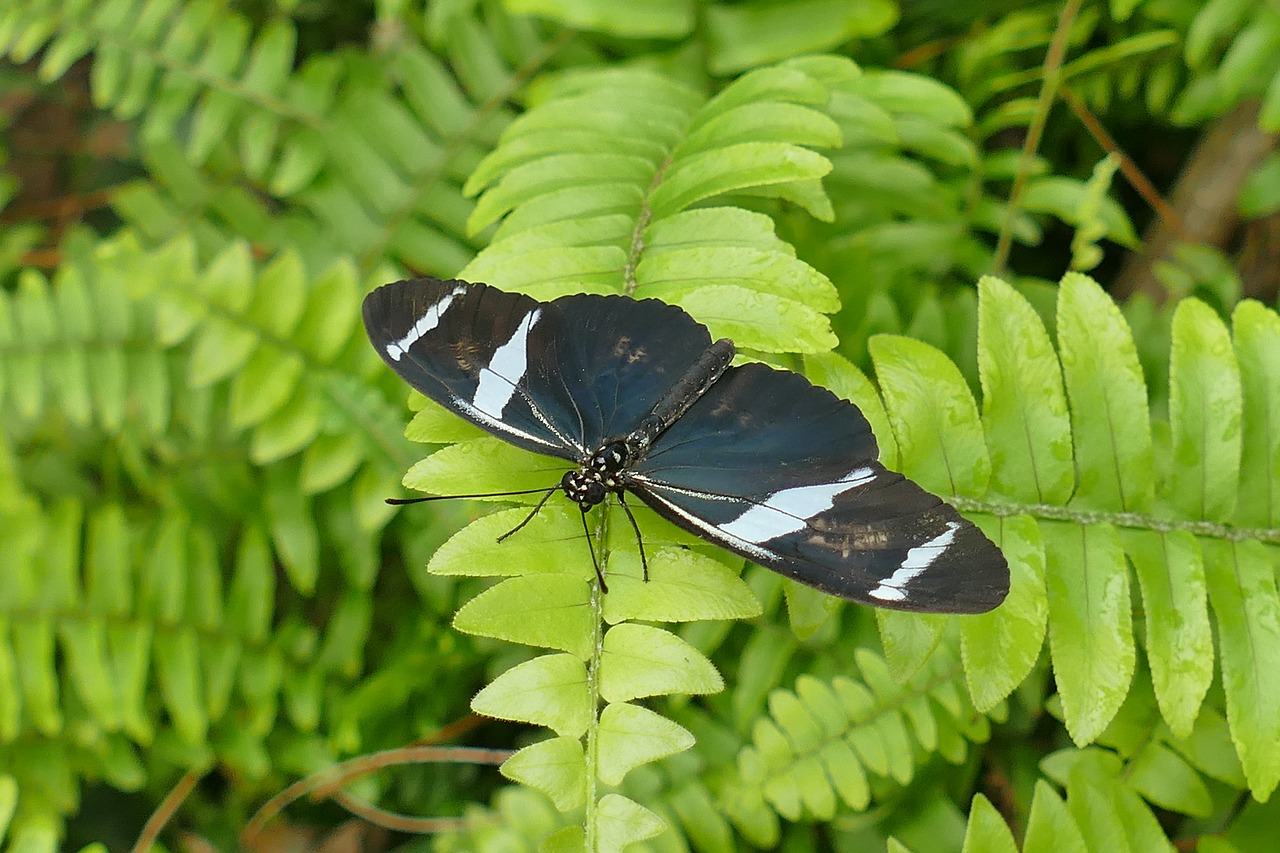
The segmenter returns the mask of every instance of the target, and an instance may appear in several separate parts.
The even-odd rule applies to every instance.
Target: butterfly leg
[[[581,515],[584,532],[592,560],[593,566],[602,592],[607,594],[608,590],[606,582],[601,571],[600,566],[595,554],[592,539],[593,538],[588,526],[586,517],[589,507],[581,507]]]
[[[559,487],[557,486],[547,491],[547,494],[543,496],[526,517],[515,527],[498,537],[496,541],[500,543],[508,538],[520,530],[529,523],[535,517],[551,496],[556,492]]]
[[[649,576],[645,551],[642,537],[637,523],[629,507],[625,501],[625,492],[618,492],[619,502],[631,524],[636,535],[637,542],[643,573],[643,581],[648,582]]]

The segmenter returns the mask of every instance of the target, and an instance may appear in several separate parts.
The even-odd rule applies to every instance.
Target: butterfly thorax
[[[627,470],[645,458],[654,442],[710,388],[729,366],[735,352],[732,340],[722,339],[708,347],[660,399],[654,405],[651,411],[626,436],[606,441],[581,462],[577,469],[566,473],[560,487],[584,512],[603,501],[608,492],[621,493],[628,487]]]
[[[566,473],[562,479],[561,486],[567,496],[585,511],[602,502],[609,492],[623,492],[627,485],[625,473],[627,468],[637,460],[638,454],[631,446],[629,438],[608,441],[589,455],[576,469]]]

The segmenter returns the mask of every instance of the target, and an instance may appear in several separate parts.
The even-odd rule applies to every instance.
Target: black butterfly
[[[727,338],[712,343],[708,330],[677,306],[616,295],[570,295],[548,302],[461,280],[416,279],[388,284],[367,295],[362,309],[367,332],[379,355],[414,388],[485,430],[517,446],[574,463],[559,486],[585,513],[613,492],[624,506],[627,491],[675,524],[779,573],[846,599],[899,610],[964,613],[986,612],[1000,604],[1008,591],[1009,570],[1003,555],[980,531],[939,498],[879,464],[876,440],[859,409],[797,374],[756,363],[729,366],[736,350]]]

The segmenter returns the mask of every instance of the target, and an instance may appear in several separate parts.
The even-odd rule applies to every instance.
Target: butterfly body
[[[654,441],[701,397],[731,364],[735,351],[732,341],[721,339],[712,344],[677,382],[655,403],[651,412],[641,420],[638,426],[623,437],[608,440],[580,462],[578,468],[565,474],[561,486],[566,495],[586,511],[602,502],[607,493],[621,494],[636,487],[627,475],[629,470],[643,461]]]
[[[1008,567],[998,549],[955,510],[911,481],[879,464],[875,436],[857,408],[796,374],[755,363],[731,366],[735,348],[727,338],[713,342],[707,329],[678,307],[620,296],[575,295],[544,302],[477,283],[421,279],[384,285],[365,298],[364,319],[371,341],[386,363],[413,387],[499,438],[521,447],[572,463],[559,486],[585,513],[611,494],[632,494],[671,522],[745,557],[831,594],[877,606],[929,612],[983,612],[1001,603],[1008,589]]]

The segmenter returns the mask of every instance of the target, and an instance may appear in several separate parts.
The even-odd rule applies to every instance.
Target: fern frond
[[[536,92],[539,105],[511,124],[497,149],[476,168],[467,188],[483,191],[471,218],[474,231],[503,220],[492,243],[460,275],[488,279],[547,298],[581,289],[651,295],[685,306],[746,346],[758,349],[821,352],[834,342],[822,313],[837,308],[833,286],[776,237],[769,218],[736,207],[706,206],[729,194],[783,198],[824,217],[830,210],[818,181],[830,164],[805,144],[839,144],[834,124],[808,105],[831,97],[827,87],[801,63],[748,74],[711,99],[652,72],[620,71],[559,77]],[[731,567],[688,548],[691,538],[642,509],[636,512],[649,553],[647,584],[629,530],[613,531],[604,512],[597,532],[611,590],[604,597],[594,583],[574,513],[545,508],[515,539],[522,560],[494,544],[495,532],[520,512],[494,514],[468,527],[438,551],[428,569],[434,573],[506,577],[460,608],[453,624],[464,632],[557,650],[509,670],[475,698],[473,709],[495,716],[550,725],[558,735],[522,750],[503,766],[504,774],[547,795],[561,810],[586,810],[579,836],[608,849],[649,838],[663,826],[660,817],[630,798],[603,793],[601,786],[622,783],[632,770],[692,745],[684,728],[634,702],[645,697],[713,693],[723,686],[715,666],[679,635],[634,621],[661,622],[741,618],[759,613],[759,605]],[[468,491],[483,490],[488,477],[500,478],[502,489],[558,483],[562,465],[442,422],[438,407],[426,406],[410,428],[415,440],[458,442],[413,467],[405,484],[441,490],[465,477]],[[851,64],[815,62],[819,71]]]
[[[120,2],[96,5],[86,2],[50,3],[31,0],[11,8],[4,22],[8,38],[0,42],[0,48],[19,63],[43,50],[39,71],[45,81],[60,78],[74,62],[93,52],[92,91],[95,103],[123,118],[136,118],[146,109],[141,128],[145,138],[162,139],[194,108],[188,152],[195,163],[203,163],[224,138],[237,138],[255,163],[271,160],[277,127],[250,122],[246,114],[252,104],[261,104],[299,123],[307,119],[307,110],[290,107],[290,101],[304,93],[286,88],[294,56],[296,35],[290,22],[278,18],[252,39],[249,22],[242,15],[226,15],[213,0],[181,4],[171,0],[162,3]]]
[[[81,238],[67,241],[66,260],[51,280],[27,270],[17,291],[0,295],[6,349],[0,363],[7,501],[0,510],[6,545],[5,592],[0,599],[0,760],[23,789],[21,825],[54,826],[77,809],[79,779],[101,777],[122,790],[163,785],[170,774],[225,766],[252,788],[278,773],[312,772],[338,753],[393,734],[400,726],[374,730],[387,707],[367,704],[368,688],[347,692],[365,668],[381,533],[390,516],[383,500],[408,457],[396,409],[363,379],[373,366],[357,339],[357,275],[349,263],[310,273],[295,252],[256,262],[244,244],[231,244],[203,265],[193,240],[180,238],[146,250],[126,231],[89,249]],[[466,700],[447,689],[421,707]],[[445,671],[441,678],[466,694],[467,680]],[[294,589],[276,590],[280,567]],[[100,479],[85,475],[94,464],[111,473]]]
[[[1047,597],[1051,657],[1068,730],[1081,746],[1098,738],[1129,692],[1136,658],[1126,553],[1138,572],[1146,646],[1161,712],[1174,733],[1188,735],[1213,674],[1211,625],[1216,625],[1227,715],[1250,788],[1262,798],[1274,787],[1280,683],[1244,674],[1256,666],[1269,673],[1274,618],[1280,611],[1270,554],[1279,540],[1269,490],[1277,469],[1277,446],[1267,425],[1274,395],[1258,370],[1280,343],[1280,319],[1256,303],[1243,302],[1234,317],[1236,336],[1201,302],[1184,300],[1174,317],[1167,469],[1155,465],[1151,435],[1165,433],[1163,424],[1149,424],[1143,382],[1129,330],[1102,290],[1080,276],[1068,276],[1062,284],[1058,306],[1057,353],[1031,307],[1009,287],[990,279],[980,284],[979,358],[984,396],[980,428],[972,402],[948,409],[949,431],[928,429],[920,383],[905,382],[906,352],[923,359],[922,345],[879,339],[871,343],[906,472],[944,494],[989,492],[984,499],[957,498],[960,507],[1004,519],[999,528],[1010,555],[1044,553],[1047,590],[1039,592],[1040,570],[1014,564],[1014,590],[1004,608],[964,622],[965,662],[982,666],[984,673],[968,672],[974,696],[988,696],[990,664],[979,664],[991,636],[1007,637],[1018,654],[1000,683],[1012,690],[1035,659],[1021,653],[1029,640],[1037,649]],[[931,355],[908,373],[932,378],[937,389],[938,358]],[[980,464],[986,457],[971,435],[979,428],[991,453],[990,480]],[[954,380],[945,384],[962,400],[968,391]],[[1248,386],[1241,381],[1243,363],[1250,364]],[[936,390],[929,391],[929,406],[937,408]]]
[[[1280,62],[1275,61],[1280,44],[1280,17],[1274,9],[1226,0],[1216,0],[1203,5],[1191,22],[1185,41],[1185,59],[1188,67],[1197,72],[1195,79],[1181,95],[1173,110],[1175,121],[1189,123],[1221,114],[1244,99],[1262,98],[1258,122],[1260,128],[1270,132],[1280,129]]]
[[[282,480],[274,517],[287,518],[301,478],[303,497],[309,499],[355,478],[358,521],[374,530],[387,522],[388,512],[367,498],[386,494],[394,472],[407,458],[394,411],[385,400],[371,398],[359,377],[373,366],[365,352],[350,345],[359,333],[354,320],[358,286],[351,265],[337,264],[308,280],[300,259],[289,252],[256,269],[245,244],[231,244],[203,270],[197,269],[192,241],[179,239],[147,252],[128,235],[62,267],[52,283],[30,270],[15,296],[0,295],[0,336],[8,342],[0,386],[16,429],[30,431],[49,419],[66,418],[71,426],[84,427],[95,421],[107,434],[142,430],[138,438],[162,436],[173,421],[188,419],[191,405],[207,406],[213,388],[226,388],[225,432],[246,435],[246,461],[258,466],[298,457],[294,479]],[[314,569],[288,558],[285,563],[314,579]],[[188,428],[207,429],[208,423],[187,423]]]
[[[199,772],[219,763],[250,780],[262,781],[273,769],[265,742],[268,735],[301,744],[314,739],[330,688],[350,681],[362,666],[351,650],[363,647],[371,622],[368,596],[349,593],[320,626],[271,631],[277,607],[275,568],[265,533],[249,525],[232,555],[224,551],[221,531],[177,511],[148,515],[148,506],[105,503],[89,506],[67,498],[43,508],[28,499],[25,512],[30,533],[10,540],[19,549],[5,559],[7,583],[0,607],[0,664],[8,674],[0,691],[0,759],[23,791],[21,821],[57,819],[76,810],[79,777],[104,778],[123,790],[136,790],[177,770]],[[23,518],[6,507],[5,522]],[[282,705],[290,726],[276,719]],[[144,766],[139,751],[152,755]]]
[[[830,97],[826,86],[800,68],[785,66],[748,73],[709,101],[679,84],[648,72],[620,71],[561,79],[539,91],[540,105],[512,123],[498,148],[478,166],[466,189],[484,189],[470,223],[474,231],[506,216],[491,245],[459,274],[478,281],[489,278],[546,299],[574,290],[623,290],[638,297],[655,296],[680,305],[710,322],[713,333],[730,335],[743,346],[766,351],[822,351],[834,342],[822,313],[836,309],[835,292],[825,277],[794,258],[794,251],[775,236],[769,219],[735,208],[705,206],[727,193],[752,193],[786,199],[821,217],[830,216],[830,206],[817,180],[831,168],[828,160],[805,146],[839,144],[839,135],[829,120],[808,105]],[[745,319],[768,314],[780,322],[769,328]]]
[[[307,59],[294,71],[296,35],[291,21],[277,17],[255,32],[245,17],[223,12],[216,0],[156,3],[126,0],[108,5],[47,3],[31,0],[8,10],[0,30],[0,50],[20,61],[43,49],[40,74],[54,80],[83,55],[91,58],[94,103],[140,124],[140,145],[164,191],[143,180],[127,188],[119,208],[141,231],[165,239],[190,230],[195,215],[202,244],[213,227],[223,238],[249,238],[271,251],[300,246],[311,262],[324,266],[341,257],[357,259],[362,274],[389,260],[418,270],[446,274],[469,260],[475,250],[464,230],[470,207],[457,188],[511,114],[504,104],[567,40],[564,36],[545,42],[526,28],[510,43],[523,51],[512,68],[492,35],[467,18],[455,21],[453,70],[430,51],[406,38],[390,42],[378,68],[356,54],[334,54]],[[257,196],[265,193],[287,203],[291,216],[274,218]]]
[[[1067,42],[1070,53],[1061,70],[1062,85],[1077,93],[1098,111],[1105,111],[1116,102],[1131,102],[1140,98],[1152,112],[1163,112],[1186,77],[1178,56],[1180,33],[1170,25],[1169,16],[1157,14],[1147,18],[1141,6],[1133,16],[1121,16],[1116,8],[1085,7],[1074,20]],[[1061,7],[1048,5],[1019,9],[1002,16],[988,28],[972,33],[955,52],[954,71],[959,88],[982,117],[978,126],[984,139],[1007,127],[1028,125],[1034,110],[1034,92],[1043,78],[1042,61],[1058,23]]]
[[[1060,289],[1055,348],[1030,305],[994,279],[981,284],[979,345],[984,401],[981,417],[957,371],[939,354],[916,342],[880,337],[871,348],[906,472],[965,507],[1004,544],[1015,575],[1010,601],[991,615],[964,620],[961,629],[966,678],[979,709],[995,707],[1034,667],[1047,626],[1062,713],[1076,742],[1119,746],[1127,762],[1125,799],[1140,795],[1162,806],[1203,813],[1205,799],[1194,794],[1197,771],[1265,796],[1274,785],[1275,706],[1280,688],[1266,677],[1244,677],[1251,666],[1269,672],[1277,598],[1270,553],[1278,539],[1269,485],[1276,480],[1277,444],[1267,427],[1273,394],[1262,378],[1280,343],[1280,320],[1257,303],[1243,302],[1234,319],[1234,337],[1209,309],[1189,299],[1176,312],[1173,334],[1171,428],[1151,421],[1133,340],[1117,309],[1094,284],[1070,275]],[[756,732],[755,755],[771,756],[792,769],[785,785],[763,757],[756,794],[738,829],[766,845],[776,840],[776,825],[757,819],[764,801],[788,818],[827,815],[838,778],[788,763],[808,745],[822,715],[799,716],[773,706],[773,722]],[[1128,746],[1114,738],[1121,704],[1142,692],[1133,681],[1136,647],[1126,557],[1134,564],[1144,603],[1138,624],[1153,674],[1150,710],[1170,726],[1151,740],[1149,721],[1128,724],[1140,741]],[[882,619],[881,630],[896,676],[928,660],[939,625],[913,638],[914,629]],[[1224,699],[1202,704],[1214,674],[1212,632],[1217,627]],[[1151,435],[1169,434],[1176,470],[1156,466]],[[1228,735],[1240,762],[1222,760],[1222,738]],[[1145,837],[1150,828],[1140,821],[1127,829]],[[1171,786],[1174,777],[1186,780],[1185,793]]]
[[[840,808],[864,811],[873,797],[911,783],[919,764],[936,752],[955,765],[964,760],[969,742],[985,743],[990,733],[986,717],[973,708],[962,686],[963,672],[955,648],[943,645],[916,675],[904,682],[893,679],[883,659],[865,648],[856,653],[860,678],[840,676],[829,682],[802,675],[793,691],[775,690],[769,697],[769,714],[752,725],[752,742],[737,755],[738,776],[723,795],[724,809],[737,828],[756,846],[768,848],[777,844],[779,829],[774,813],[793,822],[803,817],[829,822]]]

